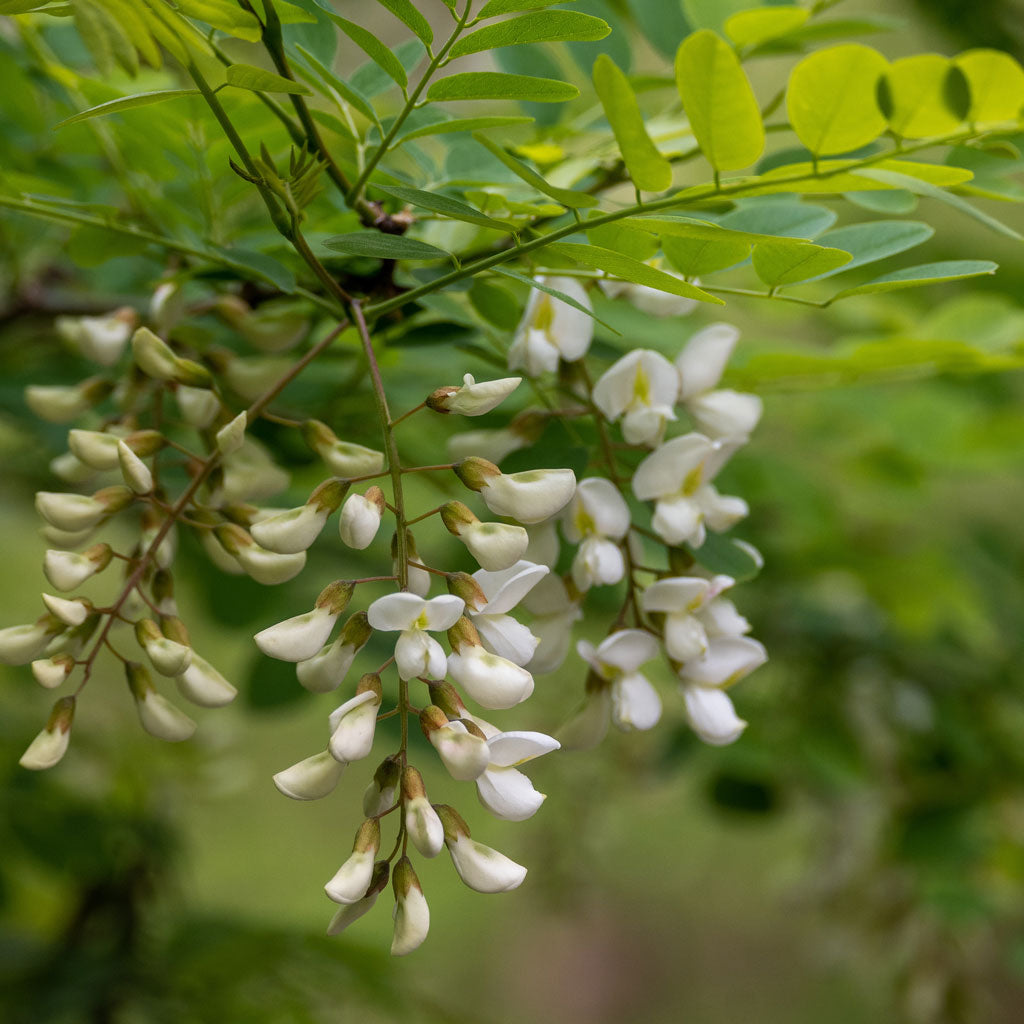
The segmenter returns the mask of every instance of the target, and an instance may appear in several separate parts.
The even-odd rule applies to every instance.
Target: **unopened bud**
[[[450,574],[446,581],[449,593],[461,598],[469,610],[478,611],[487,604],[487,598],[477,580],[469,574],[462,572]]]
[[[372,781],[364,792],[362,804],[364,813],[367,817],[376,817],[393,807],[401,779],[401,764],[397,755],[391,755],[382,762],[375,771]]]
[[[479,522],[478,518],[464,503],[454,500],[446,503],[441,507],[440,514],[443,523],[450,533],[459,537],[467,527]]]
[[[493,463],[478,457],[470,457],[461,460],[453,466],[453,470],[463,484],[468,488],[475,491],[480,491],[494,478],[502,475],[500,469]]]
[[[463,615],[448,631],[448,639],[453,653],[459,653],[465,646],[482,647],[479,634],[469,619]]]
[[[67,599],[43,593],[42,597],[43,602],[51,613],[62,622],[67,625],[73,627],[81,625],[93,609],[91,602],[86,599]]]
[[[428,906],[418,879],[408,857],[404,855],[396,865],[392,876],[393,888],[396,901],[394,911],[394,931],[391,952],[392,956],[402,956],[412,952],[424,942],[428,934],[430,917]]]
[[[137,494],[146,494],[153,490],[154,483],[151,470],[132,450],[124,441],[119,441],[117,447],[119,461],[122,475],[127,485]]]
[[[273,780],[278,790],[284,795],[297,800],[309,800],[320,799],[334,790],[342,775],[346,766],[331,756],[330,752],[325,750],[302,761],[274,775]]]
[[[373,485],[363,494],[353,494],[345,501],[339,521],[339,532],[343,543],[356,550],[363,550],[372,542],[376,535],[386,506],[383,492],[380,487]]]
[[[247,422],[247,415],[244,410],[216,432],[216,443],[218,451],[224,456],[237,452],[244,445]]]
[[[75,660],[69,653],[56,655],[52,658],[33,661],[31,665],[31,670],[37,683],[45,688],[50,689],[56,688],[64,682],[73,670],[75,666]]]
[[[20,766],[33,770],[42,770],[52,767],[60,761],[68,748],[75,709],[75,697],[69,696],[60,699],[55,703],[45,726],[28,747],[19,761]]]
[[[170,742],[179,742],[189,739],[196,729],[196,723],[158,693],[146,668],[138,663],[128,662],[125,667],[128,685],[134,699],[140,723],[145,731],[157,738]]]
[[[189,646],[166,637],[152,619],[140,619],[135,626],[135,635],[138,642],[145,652],[154,668],[161,674],[167,676],[176,676],[185,671],[191,660],[192,652]]]
[[[73,386],[48,386],[32,385],[25,388],[25,402],[34,414],[48,422],[59,423],[71,422],[105,399],[113,389],[113,384],[101,378],[91,378]]]

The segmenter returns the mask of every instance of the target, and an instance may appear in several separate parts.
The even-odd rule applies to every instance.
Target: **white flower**
[[[350,763],[368,756],[372,749],[375,731],[377,711],[381,703],[380,680],[370,676],[376,680],[377,689],[370,688],[358,693],[335,710],[330,717],[331,736],[329,746],[330,753],[339,761]]]
[[[394,931],[391,952],[393,956],[405,955],[417,949],[425,940],[428,934],[430,917],[428,905],[408,857],[403,856],[396,866],[392,877],[396,902],[394,906]]]
[[[55,423],[65,423],[76,419],[108,395],[112,386],[101,378],[91,378],[72,386],[52,385],[29,385],[24,392],[26,403],[33,413],[42,419]]]
[[[417,769],[407,765],[402,774],[402,787],[405,827],[410,839],[417,850],[425,857],[434,858],[444,846],[444,827],[437,813],[428,800],[421,776]]]
[[[559,512],[572,497],[576,487],[575,475],[571,469],[539,469],[488,477],[480,489],[481,496],[488,508],[497,515],[508,516],[524,524],[534,524],[542,522]]]
[[[341,440],[324,424],[312,419],[304,424],[303,431],[307,441],[334,474],[339,477],[346,478],[366,476],[380,473],[384,470],[385,458],[382,452],[357,444]]]
[[[566,658],[571,642],[572,628],[575,622],[583,617],[579,602],[571,597],[563,580],[559,576],[551,575],[541,580],[534,589],[524,600],[524,605],[534,617],[530,624],[530,630],[539,640],[535,653],[526,666],[534,675],[550,673],[558,669]]]
[[[34,739],[19,760],[20,766],[33,770],[44,770],[57,764],[65,754],[69,744],[71,727],[75,709],[75,697],[65,697],[56,702],[44,728]]]
[[[64,682],[75,666],[74,658],[68,654],[62,654],[46,659],[40,659],[31,662],[31,670],[36,681],[45,688],[50,689],[56,688]]]
[[[630,444],[654,446],[660,442],[667,422],[676,419],[673,409],[678,394],[678,375],[671,363],[658,352],[647,349],[635,349],[620,359],[607,370],[594,386],[593,400],[607,419],[613,422],[624,416],[622,427],[624,439]]]
[[[535,587],[550,573],[548,567],[521,560],[501,571],[479,570],[473,574],[487,601],[477,608],[467,604],[466,611],[478,633],[483,646],[496,655],[521,666],[527,665],[533,657],[540,641],[530,629],[508,614]]]
[[[445,827],[445,841],[455,869],[464,883],[476,891],[483,893],[499,893],[517,888],[525,878],[528,870],[499,852],[472,839],[465,823],[450,807],[446,806],[438,809]]]
[[[559,748],[560,744],[556,739],[539,732],[518,731],[514,732],[496,732],[488,737],[489,763],[487,768],[476,780],[478,798],[485,808],[500,819],[515,821],[525,820],[535,814],[545,799],[545,795],[538,792],[528,777],[518,770],[517,766]]]
[[[44,616],[32,624],[24,624],[0,629],[0,663],[10,665],[21,665],[31,662],[45,647],[49,638],[63,629],[63,624],[55,623],[50,616]]]
[[[481,522],[470,509],[461,502],[451,500],[441,507],[441,518],[448,531],[461,540],[483,569],[494,571],[499,571],[507,568],[520,559],[529,542],[527,531],[522,527],[509,524]]]
[[[697,300],[680,296],[647,286],[619,280],[608,279],[599,281],[599,285],[604,293],[610,298],[623,297],[640,311],[659,318],[684,316],[692,312],[699,305]],[[658,260],[650,260],[651,265],[680,280],[685,280],[684,276],[673,271],[658,267]]]
[[[677,672],[683,683],[712,688],[727,688],[753,671],[767,661],[767,653],[762,643],[747,637],[726,636],[709,640],[706,650],[699,656],[687,661]]]
[[[346,764],[337,761],[328,749],[303,760],[273,776],[274,784],[282,794],[296,800],[313,800],[322,798],[334,790],[344,771]]]
[[[662,705],[657,692],[643,674],[637,671],[641,665],[655,657],[659,650],[658,642],[651,634],[635,629],[619,630],[605,638],[596,649],[588,642],[582,639],[577,645],[577,652],[591,667],[598,676],[611,684],[611,720],[621,731],[651,729],[660,718]]]
[[[447,661],[447,674],[480,705],[489,709],[506,709],[521,703],[532,694],[534,687],[533,677],[527,670],[511,661],[487,651],[479,642],[479,636],[468,619],[463,619],[448,632],[452,650]]]
[[[67,599],[44,593],[42,599],[50,613],[66,625],[74,627],[82,624],[91,612],[92,608],[91,604],[83,599]]]
[[[573,563],[572,572],[574,583],[581,592],[596,584],[610,585],[619,582],[625,573],[624,557],[620,547],[614,542],[622,539],[628,531],[631,519],[629,508],[617,487],[609,480],[602,478],[587,478],[579,483],[575,494],[563,513],[563,531],[570,542],[582,542]]]
[[[379,890],[373,892],[352,904],[342,905],[332,918],[328,925],[327,934],[333,936],[340,933],[371,910],[377,901],[379,894]]]
[[[687,720],[699,737],[708,744],[718,746],[730,744],[738,738],[746,727],[747,723],[738,717],[728,694],[719,689],[695,685],[683,685],[681,688]]]
[[[337,688],[344,679],[356,656],[372,635],[365,613],[360,612],[350,618],[335,641],[310,658],[296,663],[296,674],[301,685],[312,692],[328,692]]]
[[[720,495],[710,482],[735,449],[734,445],[712,440],[698,433],[689,433],[668,441],[645,458],[637,468],[632,483],[634,494],[641,500],[656,500],[652,528],[670,545],[688,543],[698,548],[704,542],[706,526],[717,532],[727,529],[749,512],[748,506],[742,499]]]
[[[377,534],[385,507],[384,494],[378,486],[372,486],[363,494],[354,493],[349,496],[342,507],[339,522],[339,531],[341,539],[347,546],[357,550],[362,550],[369,546]]]
[[[246,574],[255,581],[264,585],[277,585],[291,580],[301,572],[306,563],[306,551],[290,554],[281,554],[269,551],[250,540],[248,544],[239,546],[237,551],[231,551]],[[217,528],[219,537],[222,528]]]
[[[670,657],[680,662],[700,656],[706,651],[710,637],[738,636],[749,631],[749,622],[739,614],[732,602],[719,596],[735,582],[728,576],[716,576],[711,579],[696,577],[670,577],[655,581],[644,592],[641,599],[644,610],[649,613],[658,612],[665,614],[664,637],[666,650]]]
[[[347,904],[355,903],[366,895],[374,873],[374,860],[380,844],[380,827],[377,819],[371,818],[363,822],[355,837],[352,854],[342,865],[325,887],[326,894],[336,903]]]
[[[58,317],[55,322],[56,329],[63,338],[76,346],[82,355],[104,366],[111,366],[119,359],[134,329],[137,318],[135,311],[128,307],[124,307],[112,313],[101,316]]]
[[[509,369],[524,368],[529,376],[536,376],[543,372],[556,370],[560,359],[570,362],[582,358],[589,349],[593,336],[593,320],[588,314],[538,289],[533,289],[508,353]],[[538,281],[574,299],[589,311],[591,304],[585,288],[575,279],[559,277],[542,278]]]
[[[761,416],[763,405],[759,397],[728,390],[714,390],[722,375],[739,337],[739,330],[726,323],[715,323],[704,328],[694,334],[675,361],[680,381],[679,400],[685,404],[699,430],[715,438],[746,438],[755,427]]]
[[[252,524],[250,531],[253,538],[258,544],[270,551],[283,554],[293,554],[306,551],[320,534],[331,512],[329,507],[308,503],[299,507],[278,512]]]
[[[232,702],[237,695],[237,689],[203,658],[193,652],[190,663],[183,673],[176,676],[175,680],[179,691],[186,699],[199,706],[206,707],[220,707]]]
[[[450,721],[440,708],[430,705],[420,713],[421,729],[437,751],[449,774],[458,781],[471,781],[479,777],[489,764],[489,752],[486,739],[469,730],[462,720]]]
[[[451,595],[441,595],[428,600],[406,592],[400,592],[377,599],[368,608],[368,620],[371,628],[386,631],[401,631],[395,650],[396,663],[402,680],[423,676],[430,679],[442,679],[446,671],[446,658],[439,643],[427,635],[427,631],[443,631],[453,626],[462,614],[464,603],[462,599]]]
[[[472,374],[466,373],[463,386],[439,388],[429,396],[425,403],[434,411],[472,416],[484,415],[495,408],[518,387],[522,380],[520,376],[487,381],[477,382]]]
[[[170,742],[179,742],[189,739],[195,731],[196,723],[157,692],[144,666],[137,663],[127,663],[126,672],[129,686],[136,705],[136,710],[143,729],[152,736]]]
[[[254,636],[254,640],[261,651],[270,657],[285,661],[298,662],[310,659],[319,652],[326,642],[338,618],[347,605],[354,588],[352,584],[345,581],[340,581],[325,588],[318,597],[315,607],[309,612],[290,618],[265,629]]]
[[[192,650],[190,646],[165,636],[158,625],[151,619],[140,619],[135,626],[136,639],[156,671],[165,676],[178,676],[187,669],[192,659]]]
[[[36,509],[43,519],[56,528],[71,533],[90,530],[109,514],[108,505],[96,497],[71,493],[39,491],[35,497]]]

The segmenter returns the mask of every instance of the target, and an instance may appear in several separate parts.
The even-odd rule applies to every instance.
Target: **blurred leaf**
[[[951,110],[947,100],[948,78],[956,68],[949,59],[935,54],[923,54],[899,59],[891,63],[882,80],[881,97],[888,97],[888,111],[884,99],[881,104],[893,131],[904,138],[923,138],[947,134],[955,131],[963,122],[963,115]]]
[[[832,272],[850,262],[851,254],[841,249],[824,247],[808,242],[786,245],[769,242],[763,242],[754,246],[752,254],[753,267],[759,278],[771,288],[803,281]]]
[[[110,100],[80,112],[58,123],[53,127],[58,128],[73,124],[94,117],[101,116],[184,96],[200,95],[197,89],[170,89],[121,97],[114,100]]]
[[[1024,70],[1014,57],[1004,52],[988,49],[974,49],[961,54],[954,58],[954,63],[966,77],[969,90],[970,104],[966,117],[973,123],[1015,121],[1019,119],[1024,102]]]
[[[574,11],[539,11],[522,15],[481,28],[458,40],[449,52],[450,59],[509,46],[546,42],[596,40],[603,39],[611,31],[609,25],[602,19]]]
[[[760,565],[745,547],[729,537],[719,534],[709,532],[702,545],[692,550],[692,555],[708,572],[730,576],[739,583],[754,579],[760,572]]]
[[[851,253],[852,259],[843,265],[819,275],[814,279],[820,279],[906,251],[928,240],[934,233],[934,228],[925,223],[912,221],[885,221],[881,220],[849,225],[826,232],[818,238],[819,242]]]
[[[579,191],[557,187],[551,184],[539,174],[510,154],[505,149],[482,134],[474,133],[473,138],[484,147],[513,173],[542,193],[571,208],[582,208],[596,206],[599,201],[595,196]]]
[[[507,233],[508,226],[486,216],[466,204],[436,192],[430,192],[403,186],[394,186],[372,185],[373,188],[408,203],[454,219]]]
[[[884,275],[861,285],[841,291],[831,301],[857,295],[896,290],[941,282],[994,274],[998,266],[995,262],[981,260],[951,260],[910,267]]]
[[[804,24],[811,13],[807,8],[791,5],[758,7],[738,12],[727,18],[724,24],[724,31],[733,44],[739,47],[755,46],[787,34]]]
[[[426,124],[422,124],[407,131],[404,124],[397,141],[402,142],[425,136],[449,134],[460,132],[470,132],[493,127],[506,127],[531,123],[533,118],[526,116],[481,116],[462,118],[445,118]]]
[[[429,260],[450,258],[450,254],[441,249],[418,240],[403,236],[387,234],[375,231],[362,231],[348,234],[331,236],[323,241],[323,246],[334,251],[355,255],[387,259]]]
[[[427,47],[433,43],[433,32],[429,22],[410,0],[376,0],[406,25]]]
[[[574,86],[558,80],[486,71],[459,73],[433,82],[428,89],[427,99],[431,101],[480,100],[496,99],[541,102],[563,102],[579,96],[579,90]]]
[[[301,84],[258,67],[246,64],[233,64],[226,69],[226,81],[228,85],[256,92],[262,92],[310,95],[310,90]]]
[[[286,294],[294,294],[297,284],[293,272],[286,266],[265,253],[234,248],[230,249],[217,246],[209,246],[217,254],[220,262],[224,262],[238,270],[246,277],[253,277],[267,281]]]

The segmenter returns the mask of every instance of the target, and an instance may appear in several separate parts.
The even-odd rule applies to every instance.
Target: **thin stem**
[[[390,422],[392,428],[426,407],[426,402],[423,402]]]
[[[408,578],[409,556],[401,464],[385,392],[372,342],[360,302],[352,300],[350,304],[353,318],[358,330],[370,371],[376,408],[384,439],[388,460],[388,470],[391,478],[396,522],[397,576],[400,590],[408,590]]]
[[[435,71],[442,65],[443,60],[467,24],[471,3],[467,0],[466,8],[457,21],[456,25],[448,39],[431,61],[417,85],[407,98],[403,107],[396,116],[389,130],[363,168],[348,194],[349,205],[353,207],[362,197],[362,193],[369,178],[389,148],[406,119],[416,107],[419,97]]]
[[[438,506],[412,519],[407,520],[407,526],[410,526],[427,519],[439,513],[444,506]]]
[[[402,473],[414,473],[440,471],[451,470],[454,464],[450,463],[447,464],[438,464],[425,466],[409,467],[403,469]]]

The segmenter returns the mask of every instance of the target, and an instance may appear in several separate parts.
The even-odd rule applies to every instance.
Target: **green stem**
[[[466,8],[458,20],[451,34],[442,47],[431,61],[414,90],[409,94],[403,107],[397,115],[388,132],[366,164],[348,194],[349,205],[353,207],[362,197],[362,193],[370,176],[389,148],[405,120],[415,108],[419,97],[435,71],[441,66],[444,58],[458,38],[468,21],[471,2],[467,0]]]

